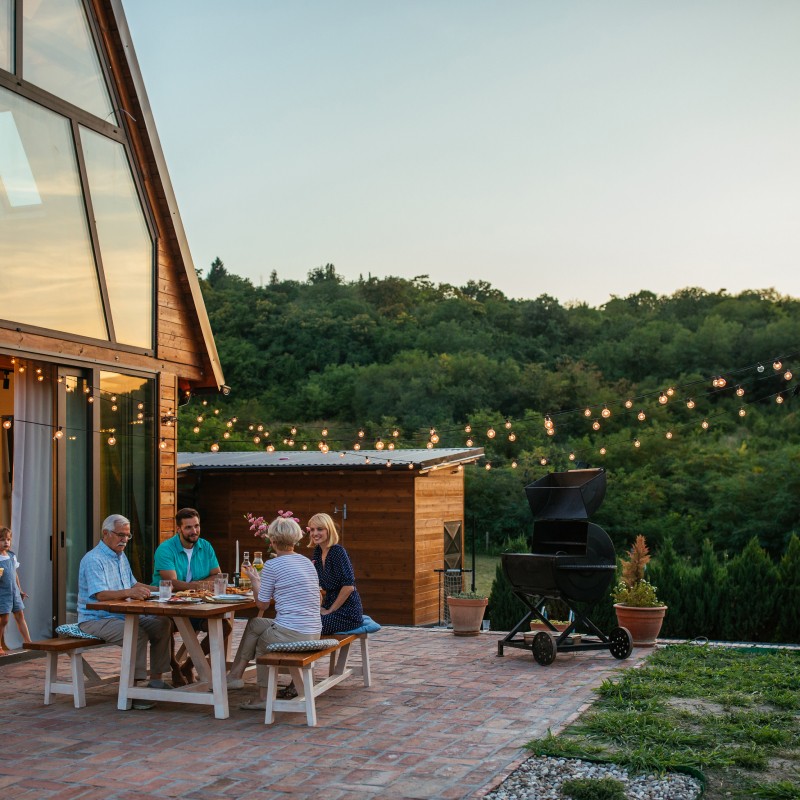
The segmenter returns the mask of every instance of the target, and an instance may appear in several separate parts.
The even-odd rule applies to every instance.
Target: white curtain
[[[12,549],[16,552],[20,565],[19,574],[21,586],[29,595],[25,602],[25,617],[33,640],[52,636],[53,596],[53,568],[50,543],[53,532],[53,488],[52,484],[53,462],[53,411],[52,380],[38,381],[35,370],[30,367],[15,376],[14,415],[14,450],[11,529],[13,533]],[[6,641],[9,647],[20,647],[22,641],[12,615],[6,630]]]

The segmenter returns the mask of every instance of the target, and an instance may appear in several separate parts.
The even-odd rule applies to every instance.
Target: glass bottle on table
[[[249,575],[247,571],[251,566],[249,555],[249,551],[245,551],[243,554],[243,559],[241,565],[240,572],[239,587],[245,589],[250,589],[251,585]]]
[[[260,573],[263,568],[264,564],[262,555],[262,551],[255,551],[253,561],[253,567]]]

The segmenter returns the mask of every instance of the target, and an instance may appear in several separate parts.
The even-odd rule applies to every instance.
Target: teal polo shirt
[[[178,580],[185,582],[189,563],[178,533],[175,536],[159,545],[155,552],[154,559],[154,574],[152,584],[157,586],[160,580],[160,570],[175,571]],[[219,564],[212,546],[207,540],[201,538],[194,544],[191,562],[193,580],[202,580],[208,577],[212,569],[219,568]]]

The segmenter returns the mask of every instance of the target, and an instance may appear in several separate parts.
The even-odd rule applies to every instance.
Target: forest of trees
[[[325,427],[330,448],[350,449],[363,429],[363,447],[394,438],[399,447],[424,447],[435,429],[439,447],[465,446],[468,439],[486,450],[486,461],[467,469],[467,533],[497,552],[509,538],[530,534],[532,520],[522,487],[549,471],[577,465],[603,466],[608,472],[607,498],[594,520],[609,533],[620,551],[642,532],[656,557],[668,539],[678,556],[698,563],[706,545],[723,558],[741,553],[754,537],[776,564],[794,532],[800,534],[800,423],[797,415],[800,344],[800,301],[768,290],[731,294],[688,288],[664,297],[645,291],[595,307],[562,304],[553,298],[511,299],[484,281],[468,281],[461,287],[433,283],[428,276],[344,279],[330,263],[310,271],[307,281],[280,280],[274,272],[264,287],[230,272],[218,258],[200,281],[231,396],[194,398],[180,412],[180,448],[206,450],[215,441],[225,450],[318,445]],[[262,424],[270,433],[256,446],[249,424]],[[556,432],[549,436],[544,423],[548,416]]]

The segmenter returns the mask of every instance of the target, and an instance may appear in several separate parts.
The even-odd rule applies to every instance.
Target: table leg
[[[183,643],[193,662],[194,666],[197,670],[201,681],[211,683],[211,674],[205,654],[203,652],[197,635],[188,619],[184,617],[175,617],[174,620],[176,626],[181,635]]]
[[[128,690],[135,685],[135,669],[137,653],[138,639],[139,618],[137,614],[125,614],[119,685],[118,709],[127,710],[131,708],[132,701],[128,696]]]
[[[219,719],[228,718],[229,714],[226,678],[225,644],[223,638],[223,623],[221,618],[208,618],[209,656],[211,668],[211,679],[214,701],[214,707],[215,717]]]

